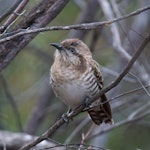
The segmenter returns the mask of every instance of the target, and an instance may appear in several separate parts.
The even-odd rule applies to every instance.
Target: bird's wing
[[[111,124],[113,123],[112,116],[111,108],[109,103],[105,94],[104,93],[101,97],[101,99],[100,104],[98,110],[97,108],[95,109],[89,110],[88,113],[90,114],[91,118],[95,123],[99,125],[100,124],[103,122],[107,123],[111,123]],[[93,60],[92,59],[91,64],[92,68],[95,76],[96,77],[99,88],[102,89],[103,83],[102,74],[101,74],[99,66],[97,62]]]

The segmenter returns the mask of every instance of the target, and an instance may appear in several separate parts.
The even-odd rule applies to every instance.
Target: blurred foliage
[[[118,128],[118,129],[113,131],[109,139],[108,147],[111,147],[112,149],[119,150],[132,150],[134,149],[149,150],[149,136],[150,130],[149,125],[144,124],[140,124],[134,123],[133,125],[129,125],[125,127]]]

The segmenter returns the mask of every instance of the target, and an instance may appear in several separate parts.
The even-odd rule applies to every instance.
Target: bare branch
[[[58,15],[58,14],[65,6],[68,2],[68,0],[41,0],[41,2],[31,10],[27,16],[22,20],[20,22],[13,30],[14,31],[21,29],[28,28],[33,29],[43,27],[45,26]],[[18,38],[16,38],[10,41],[8,41],[2,44],[0,44],[0,71],[8,66],[9,64],[22,49],[36,36],[36,33],[28,35],[24,35]]]
[[[145,111],[149,106],[150,108],[150,102],[146,103],[148,104],[142,106],[136,110],[128,116],[128,119],[131,120],[133,119],[141,113],[145,112]]]
[[[32,141],[20,148],[20,150],[27,150],[31,148],[39,143],[44,140],[50,137],[50,135],[52,135],[58,128],[62,126],[65,122],[63,118],[59,119],[56,123],[53,124],[55,125],[53,125],[44,133],[39,137],[37,138],[33,141]]]
[[[89,0],[84,8],[81,13],[77,20],[78,24],[87,23],[93,22],[96,21],[95,18],[96,15],[98,10],[98,5],[97,1]],[[82,40],[88,32],[85,30],[80,31],[82,30],[71,30],[68,36],[70,38],[78,38]],[[90,12],[89,10],[90,8]]]
[[[133,93],[138,91],[143,90],[143,88],[143,87],[139,87],[141,88],[137,88],[133,90],[125,92],[110,99],[107,101],[111,101],[120,97]],[[150,85],[145,86],[144,88],[146,88],[150,87]]]
[[[132,119],[133,118],[139,114],[144,112],[150,105],[150,101],[148,101],[148,102],[145,106],[145,104],[137,109],[138,110],[133,111],[128,118],[128,119]],[[137,79],[141,86],[141,87],[150,98],[150,93],[149,92],[143,84],[141,80],[135,75],[132,73],[128,73],[133,76]]]
[[[4,13],[0,16],[0,22],[4,20],[7,16],[11,14],[21,2],[23,0],[18,0],[10,7],[12,8],[10,8]]]
[[[100,65],[100,69],[101,69],[103,75],[103,72],[107,74],[109,76],[110,75],[114,77],[120,76],[119,75],[120,73],[110,69],[110,68]],[[135,83],[135,80],[129,77],[124,77],[123,80],[126,81],[133,83]]]
[[[10,41],[10,40],[22,35],[30,34],[35,33],[48,31],[57,30],[69,30],[73,29],[78,30],[89,30],[96,29],[100,27],[105,25],[108,26],[108,25],[128,18],[139,14],[145,11],[150,9],[150,5],[147,6],[139,9],[138,8],[135,12],[134,10],[133,12],[118,18],[113,19],[109,21],[96,22],[90,23],[78,24],[74,25],[62,26],[56,26],[41,28],[31,30],[29,29],[25,29],[23,32],[21,28],[21,32],[17,31],[19,32],[15,34],[4,38],[0,40],[0,43],[7,42],[5,41]]]
[[[15,10],[13,14],[9,17],[3,25],[1,29],[0,27],[0,33],[4,32],[4,30],[5,30],[13,24],[14,21],[15,23],[15,21],[18,16],[18,15],[24,8],[27,4],[29,0],[22,0],[22,1]]]
[[[65,140],[65,144],[66,144],[70,143],[73,138],[74,136],[75,138],[75,135],[79,134],[79,130],[80,132],[82,128],[83,129],[86,124],[90,121],[89,117],[87,117],[83,120],[82,121],[73,131],[69,137]]]
[[[7,131],[0,131],[0,149],[3,150],[7,150],[5,149],[9,150],[12,149],[10,150],[15,150],[19,149],[22,145],[36,138],[36,136],[32,136],[28,134],[22,133],[15,133]],[[55,149],[58,150],[64,150],[64,148],[60,146],[58,148],[57,144],[53,143],[55,142],[47,141],[43,141],[43,142],[37,145],[36,148],[37,149],[46,149],[48,147],[52,147],[56,146]]]
[[[82,147],[85,143],[85,142],[87,139],[91,134],[93,130],[96,125],[93,123],[92,126],[91,126],[86,134],[82,133],[82,138],[81,143],[78,150],[80,150],[84,147]]]
[[[129,74],[136,78],[142,87],[143,89],[150,98],[150,93],[149,92],[145,87],[140,79],[140,78],[133,74],[134,73],[129,72]]]
[[[108,91],[117,85],[118,85],[118,84],[128,72],[131,68],[138,57],[144,49],[147,44],[149,43],[150,39],[150,35],[148,35],[144,40],[138,49],[133,56],[129,62],[120,74],[118,78],[117,76],[117,79],[112,83],[101,91],[104,93]]]
[[[121,43],[122,43],[121,41],[121,37],[119,31],[118,25],[119,24],[115,23],[111,25],[110,28],[112,32],[113,40],[113,45],[114,49],[119,55],[123,59],[127,61],[129,61],[131,59],[131,55],[125,50]],[[139,63],[137,61],[133,66],[133,67],[136,71],[138,75],[144,83],[148,83],[150,79],[148,74],[144,68],[141,68]],[[103,1],[104,0],[98,0],[102,8],[105,15],[108,19],[112,19],[114,16],[112,9],[111,9],[110,5],[107,0]],[[144,76],[142,75],[143,73],[144,75]],[[141,72],[142,69],[142,74]]]
[[[102,130],[98,133],[88,138],[91,139],[100,135],[106,133],[110,131],[112,131],[112,130],[117,128],[131,123],[136,122],[148,116],[149,114],[150,116],[150,111],[148,111],[139,116],[131,119],[128,118],[128,119],[121,121],[108,128]]]

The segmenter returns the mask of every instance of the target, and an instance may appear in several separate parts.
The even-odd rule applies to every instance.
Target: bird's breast
[[[63,96],[65,101],[66,100],[67,105],[68,105],[72,108],[74,108],[81,104],[82,104],[83,101],[85,97],[87,92],[86,93],[86,88],[81,85],[82,84],[76,81],[76,83],[72,82],[68,84],[64,84],[64,90],[61,91],[63,91],[62,96],[63,94],[62,98]]]
[[[53,73],[51,76],[51,84],[53,88],[55,93],[65,104],[71,106],[69,107],[74,108],[78,106],[83,103],[84,99],[87,97],[92,97],[99,92],[99,88],[97,83],[96,78],[93,74],[92,70],[89,68],[86,72],[79,75],[77,72],[70,71],[70,72],[67,71],[59,74],[57,73],[58,74]]]

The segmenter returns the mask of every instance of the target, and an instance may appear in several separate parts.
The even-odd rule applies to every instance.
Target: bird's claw
[[[71,113],[71,112],[72,111],[70,107],[67,112],[62,115],[61,118],[67,123],[69,123],[70,118],[69,117]]]
[[[88,107],[89,107],[90,103],[89,102],[90,98],[88,97],[86,97],[83,102],[83,106]]]
[[[66,123],[69,123],[68,113],[64,113],[61,117]]]
[[[91,98],[90,97],[86,97],[83,102],[83,106],[84,106],[83,112],[86,111],[88,111],[90,109],[90,105],[89,101]]]

